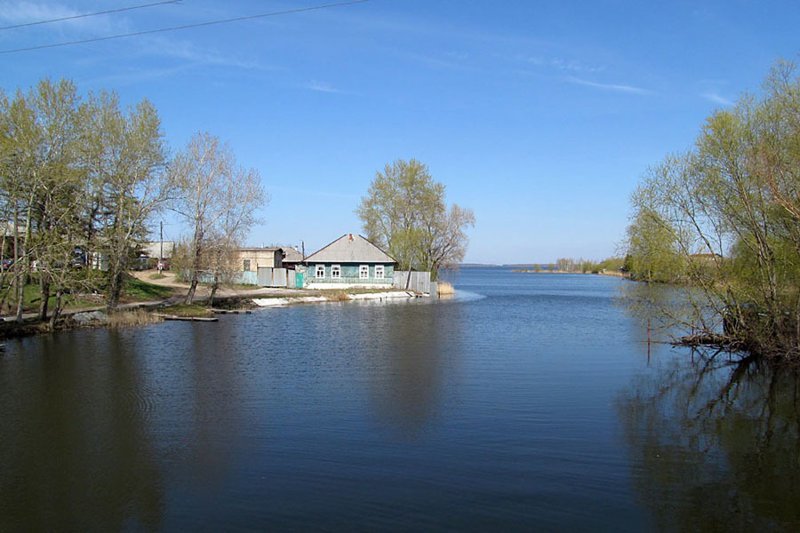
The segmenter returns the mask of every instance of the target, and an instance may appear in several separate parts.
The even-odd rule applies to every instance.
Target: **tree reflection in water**
[[[0,377],[0,454],[0,531],[27,530],[86,530],[159,529],[164,508],[162,475],[157,465],[147,429],[148,411],[142,403],[146,395],[144,380],[135,357],[137,337],[111,330],[105,336],[76,331],[45,337],[22,344],[35,348],[4,358]]]
[[[404,308],[397,308],[393,315],[383,315],[385,322],[381,327],[385,334],[376,350],[369,355],[378,362],[378,367],[385,370],[372,375],[372,388],[373,404],[381,421],[391,427],[400,434],[410,439],[415,439],[438,413],[442,383],[452,353],[458,351],[458,342],[452,331],[442,331],[441,310],[432,305],[408,305]],[[449,335],[450,342],[442,342],[443,335]],[[446,324],[459,323],[451,318]],[[453,314],[459,309],[446,309]],[[390,322],[390,316],[394,317],[395,323]]]
[[[637,377],[631,388],[620,397],[617,406],[632,457],[636,489],[661,529],[722,530],[797,528],[800,524],[800,413],[798,409],[798,371],[779,367],[717,351],[677,357],[664,362],[652,371]]]

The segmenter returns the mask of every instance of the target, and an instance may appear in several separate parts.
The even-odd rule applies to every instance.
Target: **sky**
[[[170,152],[178,152],[195,132],[206,131],[228,142],[241,165],[258,169],[270,199],[248,237],[248,245],[304,245],[308,253],[347,233],[362,232],[355,210],[377,172],[393,160],[415,158],[427,164],[433,178],[446,186],[448,202],[473,209],[476,218],[465,261],[496,264],[552,262],[561,257],[601,259],[619,252],[628,222],[630,195],[647,169],[671,153],[689,149],[709,114],[732,105],[745,91],[757,94],[766,75],[778,59],[799,59],[800,1],[752,0],[643,2],[613,1],[370,0],[355,4],[161,33],[20,52],[10,50],[322,5],[327,1],[185,0],[103,15],[8,29],[13,25],[153,3],[158,0],[93,1],[0,0],[0,87],[7,93],[28,89],[44,78],[73,80],[81,92],[116,90],[125,106],[147,99],[157,106]],[[167,215],[164,238],[177,239],[181,226]]]

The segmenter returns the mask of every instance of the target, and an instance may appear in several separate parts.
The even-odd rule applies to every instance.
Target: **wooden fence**
[[[393,279],[393,287],[401,289],[407,289],[422,293],[431,293],[431,272],[403,271],[395,271]]]

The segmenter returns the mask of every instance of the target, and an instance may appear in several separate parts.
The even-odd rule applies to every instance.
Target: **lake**
[[[514,273],[509,270],[469,268],[453,275],[459,297],[433,303],[335,303],[260,310],[248,315],[223,315],[217,324],[175,322],[118,330],[80,330],[10,341],[0,360],[0,530],[235,530],[239,529],[484,530],[678,530],[797,529],[800,525],[800,397],[796,375],[742,362],[732,354],[695,352],[658,342],[649,345],[645,316],[624,304],[624,294],[637,284],[612,277]],[[652,340],[666,341],[666,333],[655,331]]]

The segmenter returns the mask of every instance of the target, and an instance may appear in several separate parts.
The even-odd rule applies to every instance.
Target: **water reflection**
[[[161,522],[164,505],[161,476],[155,462],[145,422],[146,411],[141,406],[143,387],[133,354],[136,348],[134,339],[122,339],[119,333],[110,332],[97,344],[80,342],[77,336],[87,336],[81,332],[41,338],[27,344],[26,354],[3,358],[0,376],[0,458],[0,530],[28,529],[41,530],[86,529],[117,530],[129,527],[155,529]],[[84,357],[72,357],[76,351],[84,353]],[[96,341],[96,335],[85,337]]]
[[[181,324],[186,327],[185,335],[179,337],[181,345],[173,348],[173,356],[185,354],[187,366],[183,384],[182,395],[185,399],[185,416],[174,426],[181,429],[180,439],[185,445],[182,455],[183,466],[188,475],[207,489],[222,483],[229,472],[237,451],[235,445],[239,439],[242,426],[242,367],[245,363],[241,356],[241,350],[236,348],[243,345],[246,333],[241,326],[241,322],[228,320],[217,323],[214,328],[200,327],[196,324]]]
[[[655,372],[639,376],[631,388],[620,399],[617,406],[633,459],[635,485],[643,504],[650,509],[660,528],[722,531],[747,529],[754,530],[782,528],[795,529],[800,525],[800,508],[797,495],[800,488],[800,411],[798,407],[798,386],[800,377],[796,371],[758,363],[750,358],[740,359],[724,352],[696,353],[692,357],[676,358],[664,364]]]
[[[643,332],[656,342],[671,342],[682,336],[696,334],[698,326],[705,331],[719,331],[722,325],[720,307],[709,299],[708,295],[695,288],[674,286],[665,284],[649,284],[637,282],[629,282],[621,285],[617,303],[630,317],[634,318]]]
[[[431,305],[416,305],[403,307],[391,314],[380,314],[375,325],[384,333],[380,343],[369,355],[371,368],[380,371],[369,371],[374,408],[379,420],[407,438],[415,438],[438,413],[445,364],[458,349],[459,332],[453,331],[451,326],[446,328],[443,324],[459,324],[451,315],[442,322],[442,310]],[[450,314],[458,312],[459,307],[451,306]]]
[[[466,287],[486,297],[427,304],[319,304],[227,316],[213,324],[175,322],[117,332],[98,330],[39,337],[10,345],[9,354],[0,358],[0,530],[39,529],[289,530],[322,529],[581,529],[645,528],[647,511],[632,498],[627,451],[618,445],[618,416],[608,408],[618,391],[641,366],[641,344],[631,342],[631,320],[609,304],[620,280],[586,276],[527,276],[489,271],[464,277]],[[635,461],[634,478],[644,487],[641,463]],[[638,426],[630,422],[631,443],[639,442]]]

